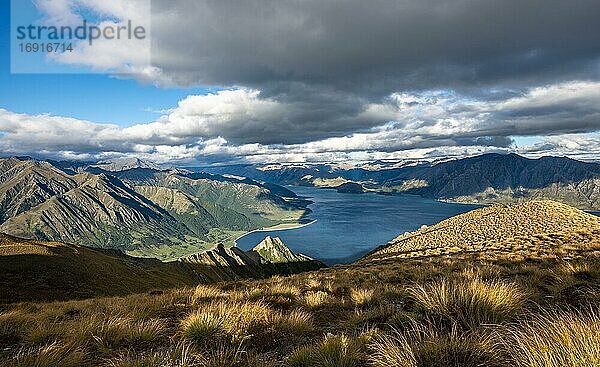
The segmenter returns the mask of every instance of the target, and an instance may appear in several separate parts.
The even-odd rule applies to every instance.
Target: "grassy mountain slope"
[[[61,195],[54,196],[30,210],[9,219],[0,226],[0,230],[21,237],[32,237],[43,240],[76,242],[95,247],[129,250],[169,241],[175,243],[184,241],[187,235],[193,234],[187,228],[180,224],[164,210],[113,177],[102,175],[80,174],[72,177],[77,186]]]
[[[443,366],[451,367],[504,366],[530,367],[595,366],[600,365],[600,312],[600,231],[596,230],[597,220],[575,209],[551,201],[511,207],[497,206],[477,210],[400,238],[388,246],[354,264],[285,277],[276,277],[265,280],[242,280],[126,297],[52,303],[7,305],[0,313],[0,341],[5,346],[0,353],[7,366],[50,365],[73,366],[270,366],[310,367],[314,366],[377,367],[404,366],[424,367]],[[494,248],[506,241],[513,243],[509,251],[520,252],[527,241],[547,250],[545,256],[523,251],[522,256],[508,257]],[[438,249],[486,245],[479,251],[459,253],[425,253],[429,241]],[[400,250],[409,239],[422,253],[420,257],[403,258],[388,249]]]
[[[108,296],[119,296],[170,288],[192,286],[202,283],[210,283],[248,278],[259,278],[280,274],[292,274],[304,271],[320,269],[324,265],[307,257],[294,254],[283,244],[275,248],[267,248],[270,254],[277,257],[280,261],[274,262],[255,251],[245,252],[237,248],[225,248],[221,245],[211,250],[172,262],[162,262],[158,260],[130,257],[117,250],[97,249],[58,242],[33,241],[0,234],[0,304],[27,301],[44,301],[88,298]],[[282,262],[284,256],[290,257]]]
[[[600,232],[600,218],[564,204],[552,201],[532,201],[522,204],[509,206],[503,205],[496,205],[479,209],[447,219],[430,227],[425,227],[415,232],[405,233],[371,254],[367,259],[373,261],[394,256],[427,256],[444,253],[448,254],[466,251],[474,252],[478,251],[483,253],[499,250],[501,244],[508,246],[507,251],[516,256],[518,251],[516,243],[521,240],[533,240],[539,235],[550,235],[554,236],[541,242],[551,243],[555,239]],[[514,248],[510,245],[512,240],[515,244]]]
[[[128,164],[114,173],[98,167],[79,167],[63,171],[56,167],[71,167],[64,164],[53,164],[27,159],[0,159],[1,172],[0,177],[0,231],[21,237],[43,240],[72,242],[95,247],[121,249],[133,255],[171,260],[207,249],[220,241],[232,245],[233,239],[247,231],[288,222],[297,222],[305,212],[307,202],[300,199],[287,189],[250,180],[242,180],[211,175],[196,177],[188,172],[179,170],[163,170],[141,167],[129,168]],[[137,161],[130,164],[140,165]]]
[[[166,264],[156,260],[127,257],[115,251],[101,250],[55,242],[31,241],[0,234],[0,303],[13,302],[20,300],[38,301],[42,300],[71,299],[123,295],[159,289],[196,285],[198,280],[179,270],[177,264]]]

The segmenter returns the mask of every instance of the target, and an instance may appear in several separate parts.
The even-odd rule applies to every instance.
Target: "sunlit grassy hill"
[[[484,258],[510,258],[519,259],[535,257],[558,257],[570,251],[574,253],[597,250],[596,244],[600,235],[600,218],[567,205],[547,200],[530,202],[514,205],[495,205],[471,211],[448,219],[429,227],[425,226],[417,231],[403,234],[375,251],[363,261],[377,261],[394,257],[401,258],[424,257],[465,253],[477,253]],[[583,243],[590,243],[590,246],[579,246]]]

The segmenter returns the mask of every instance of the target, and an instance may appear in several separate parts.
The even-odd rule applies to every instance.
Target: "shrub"
[[[477,277],[461,281],[449,281],[445,279],[425,286],[418,285],[411,287],[407,290],[418,308],[433,316],[437,316],[452,322],[456,322],[465,327],[476,327],[482,324],[499,323],[513,316],[524,306],[527,296],[517,285],[500,281],[483,281]]]
[[[502,343],[512,360],[512,365],[519,367],[523,366],[532,367],[557,367],[561,366],[578,367],[600,366],[600,315],[596,312],[578,313],[554,312],[544,315],[539,315],[528,321],[524,321],[510,328],[501,334]]]

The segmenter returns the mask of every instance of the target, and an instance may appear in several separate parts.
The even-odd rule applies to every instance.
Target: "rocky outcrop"
[[[286,275],[319,269],[325,267],[323,263],[301,254],[295,254],[278,238],[268,237],[250,251],[246,252],[236,247],[226,248],[223,244],[219,244],[211,250],[182,258],[178,261],[197,275],[199,278],[211,281],[266,277],[273,275]]]
[[[273,263],[288,263],[308,261],[313,261],[314,259],[302,254],[295,254],[277,237],[273,238],[268,235],[265,239],[252,249],[251,253],[258,254],[259,261],[264,264]]]

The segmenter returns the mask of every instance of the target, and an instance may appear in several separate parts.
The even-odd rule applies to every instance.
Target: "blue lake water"
[[[406,231],[413,231],[424,225],[431,225],[449,217],[469,211],[480,206],[444,203],[411,195],[380,195],[372,193],[362,194],[348,194],[338,193],[334,190],[320,189],[309,187],[293,187],[292,190],[301,196],[307,197],[315,202],[308,207],[313,211],[309,216],[309,220],[317,220],[313,224],[300,228],[285,230],[253,232],[238,239],[237,246],[244,250],[249,250],[261,241],[267,236],[278,237],[291,249],[323,261],[330,265],[351,262],[378,246],[386,243]]]

